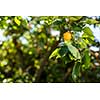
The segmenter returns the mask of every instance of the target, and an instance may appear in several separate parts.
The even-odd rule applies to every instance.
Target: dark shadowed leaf
[[[80,71],[81,63],[80,62],[76,62],[72,71],[72,77],[74,81],[76,81],[79,75]]]

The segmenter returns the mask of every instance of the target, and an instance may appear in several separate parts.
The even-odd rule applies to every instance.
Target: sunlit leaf
[[[21,22],[16,18],[18,17],[15,17],[14,20],[17,25],[20,25]]]
[[[55,49],[52,53],[49,58],[50,59],[56,56],[56,57],[59,56],[59,52],[61,48],[56,48],[58,49]]]
[[[82,38],[91,38],[89,39],[94,40],[94,36],[92,31],[89,27],[85,27],[83,30],[84,34],[83,33]]]
[[[93,19],[86,19],[86,23],[91,24],[97,24],[99,22],[97,20]]]
[[[76,21],[82,18],[82,16],[70,16],[68,17],[70,21]]]
[[[77,59],[81,59],[80,53],[79,52],[77,48],[70,44],[67,44],[69,50],[73,56]]]

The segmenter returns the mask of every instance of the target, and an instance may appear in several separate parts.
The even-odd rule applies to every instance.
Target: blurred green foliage
[[[7,83],[12,83],[10,82],[19,83],[26,82],[24,83],[41,82],[52,82],[50,83],[59,82],[100,82],[100,52],[95,52],[90,50],[90,46],[95,46],[100,47],[100,43],[95,41],[95,39],[92,30],[87,26],[90,25],[94,25],[94,27],[98,26],[99,28],[100,24],[100,20],[99,17],[95,17],[95,19],[91,17],[83,16],[29,16],[25,17],[19,16],[1,16],[0,19],[0,25],[1,33],[5,38],[4,40],[0,42],[0,82]],[[63,36],[64,32],[66,32],[69,31],[72,33],[72,37],[71,41],[65,41],[63,40]]]

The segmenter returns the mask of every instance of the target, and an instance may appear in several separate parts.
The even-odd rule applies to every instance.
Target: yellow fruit
[[[72,37],[71,32],[65,32],[63,35],[64,41],[68,41],[71,40]]]

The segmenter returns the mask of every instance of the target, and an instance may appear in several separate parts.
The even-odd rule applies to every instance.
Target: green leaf
[[[91,58],[90,60],[89,50],[88,49],[84,49],[86,50],[83,52],[84,55],[82,59],[83,63],[83,67],[86,69],[90,67],[90,62]]]
[[[83,30],[84,33],[83,33],[82,37],[85,41],[87,44],[92,43],[93,40],[94,42],[94,36],[92,31],[89,27],[85,27]]]
[[[69,50],[73,56],[77,59],[81,59],[80,53],[79,52],[77,48],[70,44],[67,44]]]
[[[72,71],[72,79],[76,82],[77,79],[79,75],[80,71],[81,63],[80,62],[76,62]]]
[[[58,48],[53,51],[49,58],[50,59],[54,57],[56,57],[56,59],[59,58],[64,57],[68,52],[68,48],[65,46],[60,47],[62,48]]]
[[[83,40],[79,42],[80,48],[86,48],[88,46],[86,44]]]
[[[83,30],[83,32],[87,34],[88,35],[92,35],[93,37],[92,31],[89,27],[85,27]]]
[[[17,18],[16,16],[14,19],[15,23],[19,26],[21,23]]]
[[[59,52],[61,48],[56,48],[49,57],[49,59],[50,59],[56,56],[57,58],[60,57]],[[57,57],[57,56],[59,56]]]
[[[72,54],[69,53],[68,55],[70,60],[73,61],[71,60],[76,60],[76,58],[74,58]]]
[[[82,16],[72,16],[68,17],[70,21],[76,21],[82,18]]]
[[[86,19],[86,23],[89,24],[97,24],[99,22],[97,20],[93,19]]]
[[[76,26],[72,28],[74,29],[72,30],[77,31],[81,31],[83,29],[80,27]]]
[[[67,46],[62,46],[60,50],[59,49],[59,53],[62,57],[63,56],[68,53],[68,49]]]

